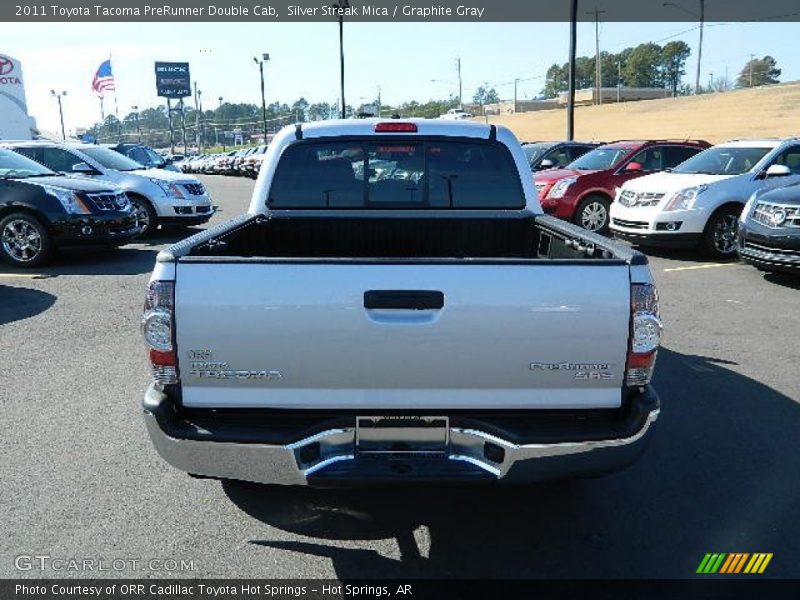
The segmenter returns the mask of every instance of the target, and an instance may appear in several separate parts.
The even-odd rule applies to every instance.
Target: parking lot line
[[[713,268],[730,266],[734,266],[739,263],[717,263],[682,267],[666,268],[662,270],[665,272],[672,272],[694,270],[706,269]]]

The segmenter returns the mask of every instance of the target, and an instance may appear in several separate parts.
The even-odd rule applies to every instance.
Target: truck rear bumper
[[[572,432],[561,431],[555,437],[552,428],[543,436],[547,441],[527,442],[519,436],[537,438],[535,416],[528,419],[524,431],[504,436],[499,434],[496,420],[481,427],[480,416],[452,417],[448,420],[446,449],[441,452],[360,452],[355,418],[341,418],[339,425],[293,441],[266,444],[254,437],[252,426],[244,425],[239,440],[229,427],[219,434],[184,420],[172,399],[157,387],[150,386],[143,401],[145,420],[150,437],[159,454],[172,466],[190,473],[213,478],[242,480],[270,484],[326,486],[359,485],[374,483],[434,483],[447,482],[470,483],[511,482],[519,483],[602,474],[621,469],[635,462],[645,449],[659,412],[659,397],[650,386],[630,395],[624,417],[616,420],[603,432],[596,427],[583,431],[579,418]]]

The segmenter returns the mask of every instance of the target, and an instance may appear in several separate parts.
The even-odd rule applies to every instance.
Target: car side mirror
[[[164,158],[162,162],[163,165],[169,165],[173,164],[174,160],[172,158],[168,157],[166,158]]]
[[[89,175],[93,175],[97,172],[91,166],[84,162],[80,162],[72,165],[72,172],[78,174]]]
[[[626,165],[626,166],[624,170],[627,172],[640,172],[644,170],[644,168],[642,164],[637,162],[631,162]]]
[[[541,170],[548,169],[552,168],[556,166],[553,160],[549,159],[543,159],[539,164],[539,169]]]
[[[765,178],[779,177],[783,177],[792,175],[792,171],[787,166],[783,165],[773,164],[766,170],[765,174]]]

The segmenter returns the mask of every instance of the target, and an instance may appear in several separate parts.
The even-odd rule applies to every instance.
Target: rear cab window
[[[348,141],[312,140],[294,143],[285,150],[279,161],[268,196],[268,207],[278,209],[362,208],[379,209],[406,208],[429,209],[461,208],[466,209],[525,209],[525,199],[517,168],[508,149],[501,143],[484,140],[413,140],[373,137]]]

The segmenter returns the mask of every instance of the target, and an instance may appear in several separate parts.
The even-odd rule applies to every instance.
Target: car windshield
[[[57,174],[38,163],[28,158],[10,150],[4,149],[0,149],[0,178],[21,179],[32,177],[56,176]]]
[[[159,165],[166,163],[164,157],[157,153],[153,150],[147,147],[142,148],[148,157],[151,163]]]
[[[527,158],[530,165],[532,165],[548,151],[555,144],[541,143],[534,144],[527,144],[523,146],[523,150]]]
[[[672,171],[675,173],[721,175],[737,175],[751,171],[772,148],[758,147],[713,147],[699,153],[681,164]]]
[[[82,153],[85,154],[106,168],[121,171],[130,171],[145,168],[141,164],[108,148],[100,146],[95,146],[91,147],[81,147],[77,149]]]
[[[606,170],[615,166],[625,158],[630,151],[630,148],[597,148],[583,155],[565,167],[569,169],[586,170]]]

